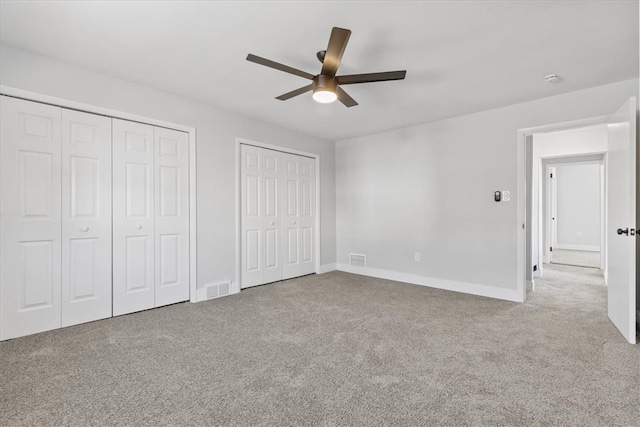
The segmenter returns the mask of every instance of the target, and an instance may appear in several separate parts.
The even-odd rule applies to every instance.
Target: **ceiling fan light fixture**
[[[335,78],[331,76],[321,75],[314,76],[313,83],[313,98],[316,102],[323,103],[329,103],[334,102],[337,98],[337,82]]]
[[[331,103],[337,100],[337,95],[334,91],[324,88],[320,89],[314,90],[313,94],[313,98],[316,102],[323,103]]]

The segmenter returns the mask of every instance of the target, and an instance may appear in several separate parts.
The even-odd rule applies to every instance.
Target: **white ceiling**
[[[598,85],[638,77],[639,34],[638,29],[638,1],[412,1],[344,2],[226,1],[119,2],[1,1],[0,41],[18,47],[184,96],[224,109],[331,140],[337,140],[488,109]],[[313,102],[310,93],[282,102],[274,97],[307,84],[307,80],[245,61],[248,52],[316,74],[321,66],[314,53],[325,48],[333,25],[353,30],[338,74],[347,74],[407,69],[406,80],[344,86],[361,105],[348,109],[338,102],[324,106]],[[557,72],[561,78],[555,85],[542,83],[545,75]]]

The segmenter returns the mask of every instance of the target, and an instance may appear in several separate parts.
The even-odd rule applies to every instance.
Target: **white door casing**
[[[2,96],[0,102],[2,128],[0,136],[0,165],[2,173],[0,208],[1,261],[0,270],[0,339],[3,340],[61,327],[61,187],[60,108]]]
[[[113,316],[154,308],[155,280],[154,254],[155,250],[154,211],[155,202],[154,181],[154,135],[152,126],[118,119],[113,119],[113,211]]]
[[[112,316],[111,267],[111,118],[70,110],[62,109],[62,285],[61,292],[62,327],[109,317]]]
[[[187,300],[189,299],[189,193],[188,170],[189,160],[188,137],[186,133],[170,129],[154,127],[155,160],[154,168],[155,180],[155,291],[154,306],[157,307]]]
[[[609,144],[607,158],[607,273],[608,295],[608,316],[628,341],[635,344],[636,340],[635,324],[636,286],[636,239],[635,235],[636,208],[636,98],[630,98],[617,112],[612,115],[608,123]],[[627,231],[626,234],[618,234],[618,229]]]

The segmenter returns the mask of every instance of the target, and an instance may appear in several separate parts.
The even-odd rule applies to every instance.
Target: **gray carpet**
[[[598,270],[551,265],[545,269],[545,279],[536,281],[536,290],[523,305],[336,272],[290,280],[243,291],[238,295],[196,304],[185,303],[0,343],[0,426],[27,425],[443,425],[482,425],[637,426],[640,421],[640,346],[628,345],[606,317],[606,291]]]
[[[552,257],[552,263],[595,268],[600,268],[600,252],[588,251],[566,250],[554,249]]]

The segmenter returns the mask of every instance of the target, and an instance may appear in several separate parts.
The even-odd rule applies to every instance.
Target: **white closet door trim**
[[[267,149],[308,157],[314,159],[315,163],[315,246],[315,273],[320,273],[321,251],[320,234],[321,236],[320,216],[321,208],[320,197],[321,193],[320,170],[320,155],[284,147],[274,145],[237,137],[236,142],[236,213],[235,217],[236,221],[236,279],[232,293],[236,293],[240,291],[241,281],[241,223],[240,219],[241,207],[241,145],[244,144]]]
[[[189,134],[189,230],[190,238],[189,242],[190,258],[189,266],[190,284],[190,302],[197,302],[196,296],[197,284],[197,260],[196,185],[196,128],[146,117],[111,109],[74,101],[59,97],[42,94],[0,84],[0,94],[13,97],[55,106],[131,121],[182,131]]]

